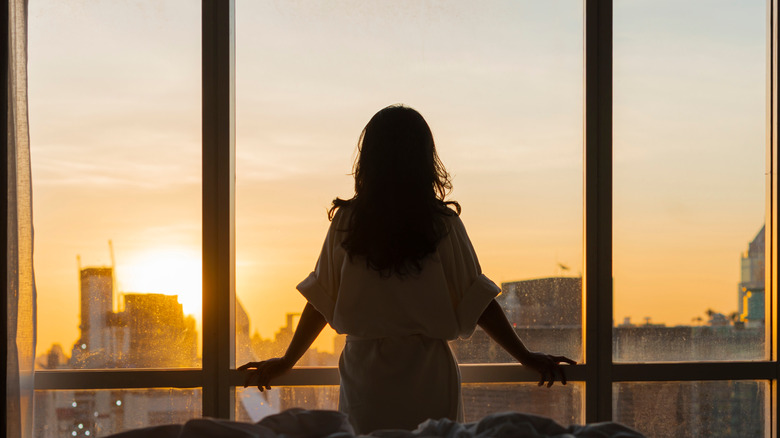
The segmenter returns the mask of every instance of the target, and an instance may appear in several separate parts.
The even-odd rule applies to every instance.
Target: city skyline
[[[196,356],[200,351],[200,338],[201,326],[194,316],[186,313],[178,295],[155,293],[121,293],[117,291],[116,266],[79,267],[80,281],[80,336],[73,346],[71,358],[63,359],[75,367],[95,368],[121,366],[116,363],[142,363],[143,349],[130,353],[116,353],[129,349],[128,336],[132,339],[137,328],[125,333],[128,320],[135,320],[140,317],[124,317],[145,308],[161,310],[144,310],[141,318],[152,318],[165,307],[166,319],[176,319],[176,311],[191,324],[191,328],[179,325],[181,332],[189,332],[187,339],[193,343],[190,359],[177,365],[161,363],[157,366],[194,366]],[[497,298],[515,328],[542,326],[573,330],[574,337],[561,343],[568,357],[578,357],[581,340],[581,324],[582,276],[556,276],[501,283],[502,294]],[[666,325],[663,321],[653,321],[651,317],[643,317],[644,323],[632,321],[630,316],[613,320],[613,327],[628,329],[645,327],[649,329],[706,326],[762,329],[764,322],[765,227],[762,227],[741,254],[741,278],[736,289],[736,311],[709,308],[692,317],[689,324]],[[292,337],[296,312],[285,312],[285,326],[278,326],[273,335],[259,333],[240,301],[236,300],[236,362],[258,359],[258,345],[274,344],[267,351],[277,356],[284,353],[284,346]],[[321,335],[312,347],[313,354],[338,354],[340,341],[335,340],[336,334],[330,330]],[[45,353],[37,352],[36,367],[53,354],[64,357],[63,343],[54,342]],[[102,351],[96,360],[89,347]],[[150,345],[160,341],[152,339],[143,342]],[[567,267],[561,264],[560,269],[565,272]]]
[[[155,272],[143,273],[144,264],[131,264],[123,269],[121,265],[116,266],[104,265],[90,266],[83,269],[96,268],[113,268],[117,273],[115,293],[118,299],[115,304],[120,304],[123,297],[129,294],[162,294],[176,297],[183,306],[184,314],[196,318],[198,331],[198,339],[200,339],[201,324],[200,313],[201,304],[199,289],[197,294],[176,293],[178,278],[166,274],[178,269],[170,269],[170,263],[176,264],[179,271],[196,272],[197,282],[190,281],[190,291],[200,286],[199,263],[192,257],[183,261],[179,258],[165,259],[169,256],[182,257],[183,253],[175,250],[158,252],[163,258],[156,259],[145,268],[155,267]],[[697,309],[686,319],[676,323],[669,323],[652,315],[615,315],[614,324],[625,323],[627,318],[633,323],[639,325],[643,322],[671,326],[697,325],[701,325],[704,316],[710,309],[725,315],[735,312],[742,313],[741,299],[744,294],[739,291],[732,307],[721,308],[702,303],[701,309]],[[130,283],[121,279],[122,272],[134,273],[143,280],[135,283],[143,286],[120,290],[123,284]],[[327,350],[335,333],[326,327],[325,335],[320,337],[315,345]],[[555,277],[569,272],[572,268],[563,269],[558,261],[550,276],[536,277],[540,279]],[[56,343],[64,346],[70,343],[63,339],[43,344],[39,342],[37,350],[39,355],[42,348]],[[278,324],[270,331],[254,328],[255,332],[264,337],[269,337],[278,329]],[[285,313],[301,311],[290,307]],[[110,242],[104,249],[108,258]],[[277,320],[282,321],[285,314],[279,314]],[[157,286],[153,283],[158,279],[164,279]],[[75,257],[81,270],[80,256]],[[60,327],[59,333],[67,332],[66,328]],[[742,282],[737,280],[734,286],[740,286]],[[571,277],[580,278],[582,274]],[[742,250],[746,256],[748,250]],[[511,283],[511,281],[501,283]]]

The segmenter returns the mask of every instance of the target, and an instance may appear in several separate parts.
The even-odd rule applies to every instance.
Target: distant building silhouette
[[[252,347],[252,340],[250,336],[250,319],[245,309],[239,300],[236,298],[236,308],[235,312],[236,330],[235,334],[236,336],[235,346],[236,364],[239,365],[252,361],[257,361],[258,357],[254,353]]]
[[[192,316],[185,316],[177,295],[131,293],[124,295],[124,312],[113,312],[113,269],[109,267],[89,267],[80,270],[81,336],[74,345],[69,363],[69,368],[137,368],[160,367],[197,367],[197,344],[196,321]]]
[[[582,281],[581,277],[550,277],[502,283],[502,293],[496,299],[504,310],[510,323],[529,349],[540,351],[552,351],[579,361],[582,355],[582,332],[581,325]],[[509,354],[489,338],[485,332],[478,327],[472,337],[466,340],[459,339],[450,343],[454,353],[460,363],[495,363],[500,362],[511,363],[515,361]]]
[[[80,330],[81,336],[73,347],[72,356],[77,362],[79,368],[99,368],[106,367],[111,362],[110,358],[120,354],[115,345],[118,335],[114,327],[109,324],[113,310],[113,267],[90,267],[80,270],[79,274],[80,284]]]
[[[741,280],[738,287],[738,311],[740,320],[748,327],[757,326],[763,326],[765,318],[765,227],[764,225],[748,246],[748,250],[741,256]]]
[[[124,360],[120,362],[121,366],[144,368],[171,367],[193,367],[198,365],[197,348],[196,322],[193,316],[184,316],[182,305],[178,301],[176,295],[150,294],[124,294],[125,310],[116,315],[117,322],[126,328],[125,332],[129,341]]]
[[[516,327],[525,328],[556,327],[554,328],[580,327],[582,319],[582,277],[551,277],[501,283],[502,292],[497,299],[504,309],[510,322]]]

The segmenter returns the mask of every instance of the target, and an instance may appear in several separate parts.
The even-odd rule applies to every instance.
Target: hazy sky
[[[254,330],[269,338],[284,322],[284,312],[298,312],[305,303],[293,287],[312,270],[328,225],[325,212],[334,196],[349,197],[352,191],[351,167],[359,132],[374,112],[389,104],[403,102],[419,110],[432,126],[441,158],[454,178],[453,198],[464,206],[463,217],[487,275],[499,282],[559,275],[579,275],[582,269],[582,4],[578,1],[471,1],[335,2],[238,0],[236,5],[237,49],[237,294],[247,309]],[[39,299],[39,353],[58,341],[68,351],[78,336],[78,254],[84,266],[110,264],[107,240],[114,241],[119,291],[178,293],[186,311],[200,314],[200,6],[195,1],[35,1],[30,2],[30,108],[34,193],[35,265]],[[735,310],[740,254],[763,224],[765,131],[765,2],[653,1],[617,1],[615,6],[614,155],[614,233],[615,319],[652,317],[655,322],[686,324],[709,308],[726,313]]]

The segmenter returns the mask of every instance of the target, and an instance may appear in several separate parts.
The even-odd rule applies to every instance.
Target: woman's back
[[[347,414],[358,433],[384,428],[413,428],[427,418],[462,419],[459,371],[447,341],[457,337],[471,335],[482,312],[499,292],[499,288],[482,274],[473,249],[459,216],[445,215],[446,232],[440,239],[434,250],[419,261],[419,269],[409,273],[383,273],[367,265],[363,256],[350,257],[342,244],[352,208],[346,207],[339,210],[333,219],[315,270],[297,287],[307,300],[337,332],[348,335],[339,363],[341,383],[339,409]]]
[[[460,218],[455,215],[445,216],[447,231],[433,251],[421,260],[419,271],[402,275],[395,273],[388,275],[366,266],[363,256],[350,257],[341,244],[345,236],[344,225],[349,222],[350,207],[338,211],[333,220],[314,271],[297,288],[337,332],[355,336],[372,338],[417,335],[450,340],[471,334],[482,311],[489,301],[499,293],[499,288],[482,274],[476,255]]]

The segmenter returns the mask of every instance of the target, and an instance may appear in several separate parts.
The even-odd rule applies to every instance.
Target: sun
[[[117,292],[122,293],[159,293],[178,296],[178,301],[182,304],[184,313],[195,316],[200,321],[202,306],[202,266],[200,250],[185,248],[160,248],[151,250],[140,252],[129,257],[127,261],[119,261],[116,268],[117,274]]]

